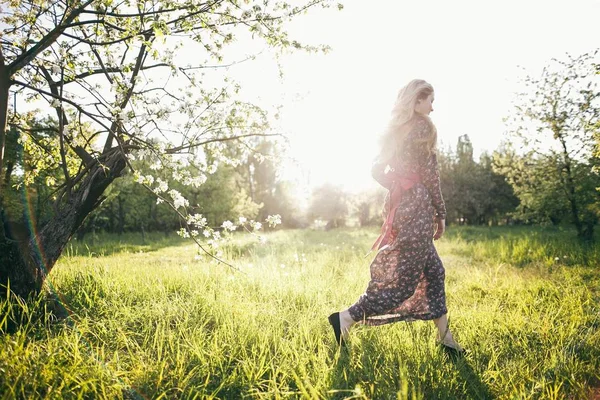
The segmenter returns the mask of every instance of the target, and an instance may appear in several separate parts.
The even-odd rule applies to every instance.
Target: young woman
[[[378,251],[370,266],[371,278],[364,294],[348,309],[330,314],[329,319],[338,343],[344,345],[351,327],[357,323],[375,326],[398,321],[423,320],[433,320],[438,330],[437,341],[447,350],[460,353],[464,351],[454,339],[448,328],[448,323],[444,284],[445,270],[431,239],[439,239],[445,231],[446,209],[440,188],[439,173],[435,149],[438,132],[428,116],[433,110],[434,92],[432,86],[423,80],[413,80],[400,90],[392,114],[390,123],[383,137],[380,153],[372,168],[373,178],[389,190],[384,206],[386,217],[381,234],[373,246]]]

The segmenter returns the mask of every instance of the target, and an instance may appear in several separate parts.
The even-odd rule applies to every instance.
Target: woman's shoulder
[[[432,124],[428,117],[424,116],[420,114],[414,114],[413,119],[409,133],[408,132],[408,137],[417,139],[421,138],[430,134],[432,128]]]

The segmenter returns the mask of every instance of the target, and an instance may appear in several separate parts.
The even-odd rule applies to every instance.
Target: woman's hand
[[[437,219],[436,217],[436,231],[434,235],[434,240],[438,240],[443,234],[445,231],[445,219]]]

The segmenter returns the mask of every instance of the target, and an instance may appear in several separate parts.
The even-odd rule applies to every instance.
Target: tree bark
[[[7,284],[18,297],[26,298],[40,292],[47,276],[60,256],[65,246],[86,218],[103,200],[102,194],[113,181],[122,174],[126,166],[125,156],[117,149],[112,149],[92,165],[87,175],[78,187],[73,189],[61,204],[56,213],[38,232],[30,232],[29,240],[23,242],[5,238],[0,238],[0,294],[5,294]]]
[[[575,189],[575,185],[571,167],[571,162],[567,148],[566,142],[560,132],[555,131],[555,135],[559,138],[563,151],[564,167],[566,174],[566,182],[565,180],[567,196],[570,205],[573,222],[576,228],[578,238],[582,239],[584,235],[584,228],[579,215],[579,206],[577,202]]]
[[[6,132],[8,112],[10,81],[10,76],[6,67],[4,57],[0,48],[0,208],[2,205],[2,200],[4,192],[3,187],[4,153],[6,141]]]
[[[584,228],[582,232],[581,239],[585,242],[590,243],[594,241],[594,227],[595,223],[592,221],[587,221],[584,226]]]
[[[4,175],[4,154],[6,142],[6,129],[7,125],[10,81],[10,77],[6,68],[4,56],[0,48],[0,214],[4,215],[4,201],[5,185],[3,181]],[[0,249],[3,255],[6,250],[3,243],[7,240],[3,226],[0,230]]]
[[[124,205],[125,199],[121,196],[121,192],[117,198],[118,200],[118,234],[121,235],[124,233],[125,219],[125,214]]]

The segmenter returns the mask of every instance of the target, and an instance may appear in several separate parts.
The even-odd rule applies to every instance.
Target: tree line
[[[384,188],[354,193],[349,193],[331,183],[314,188],[310,194],[306,207],[301,207],[295,184],[282,178],[282,164],[281,153],[275,141],[257,140],[252,154],[235,166],[223,165],[207,176],[205,182],[198,187],[174,185],[190,203],[190,207],[207,218],[209,224],[218,230],[223,221],[236,221],[241,217],[259,220],[275,214],[281,215],[283,228],[320,228],[327,229],[351,225],[376,226],[382,223],[382,209],[385,192]],[[461,135],[454,148],[449,146],[438,150],[441,185],[447,208],[447,223],[451,225],[568,224],[572,222],[566,190],[561,184],[558,160],[537,159],[531,155],[518,155],[512,147],[504,145],[492,153],[484,152],[475,160],[472,143],[468,135]],[[180,219],[168,206],[149,195],[146,189],[129,176],[118,180],[106,191],[104,202],[87,218],[75,235],[80,240],[90,233],[102,231],[112,233],[161,231],[169,235],[182,227]],[[22,226],[26,223],[25,218],[42,223],[54,213],[47,199],[51,194],[47,182],[60,180],[58,164],[31,179],[26,173],[13,177],[6,205],[13,215],[23,215]],[[577,161],[571,164],[581,197],[580,208],[587,213],[584,221],[598,221],[588,216],[599,205],[595,190],[600,183],[588,164]],[[33,167],[27,163],[29,158],[17,142],[10,139],[7,158],[17,169],[25,171]],[[168,180],[172,171],[166,169],[154,171],[155,179]],[[200,173],[192,164],[185,168],[191,176]],[[149,169],[142,161],[132,161],[137,169]],[[14,158],[18,154],[27,156]]]

